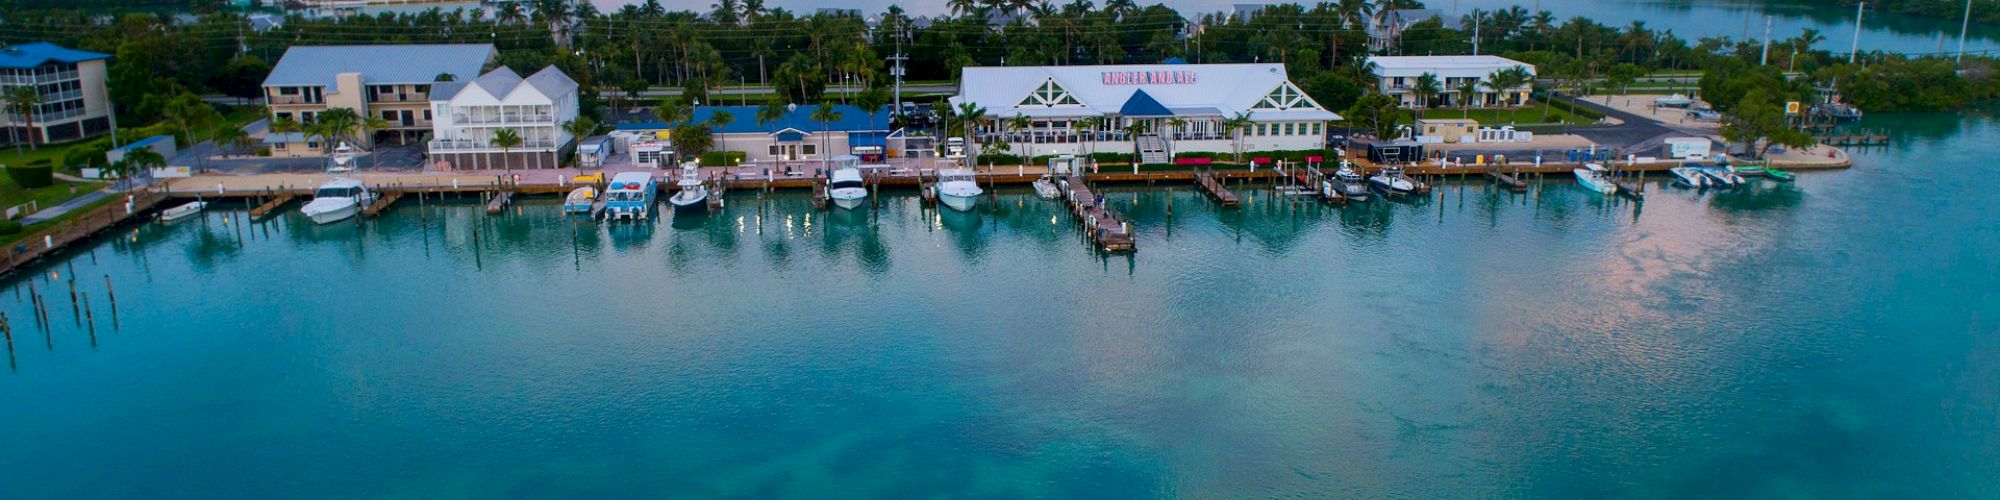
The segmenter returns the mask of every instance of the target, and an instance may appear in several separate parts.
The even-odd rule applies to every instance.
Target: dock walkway
[[[1063,193],[1063,199],[1095,245],[1104,251],[1115,252],[1129,252],[1135,250],[1135,240],[1130,225],[1113,212],[1104,207],[1097,194],[1081,179],[1074,176],[1064,176],[1058,184]]]
[[[59,250],[66,246],[149,212],[170,196],[165,192],[151,189],[147,189],[124,195],[130,197],[124,202],[114,202],[58,223],[54,226],[25,236],[9,247],[0,250],[0,275],[8,274],[41,257]]]
[[[1239,198],[1219,181],[1212,172],[1200,171],[1195,174],[1196,183],[1223,207],[1235,207],[1239,205]]]

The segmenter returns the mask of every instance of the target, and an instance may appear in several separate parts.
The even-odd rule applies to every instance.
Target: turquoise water
[[[1860,154],[1857,167],[1729,193],[1657,189],[1645,203],[1600,199],[1553,178],[1537,195],[1504,195],[1479,184],[1447,185],[1430,201],[1337,208],[1290,204],[1254,189],[1242,209],[1218,210],[1189,188],[1122,188],[1110,196],[1138,225],[1140,251],[1131,257],[1094,255],[1056,205],[1010,190],[981,214],[929,213],[901,194],[869,214],[813,212],[799,195],[736,196],[726,214],[689,223],[607,226],[564,222],[550,198],[490,218],[470,204],[420,208],[408,203],[361,225],[313,226],[294,215],[245,226],[241,210],[213,210],[202,220],[138,227],[0,288],[0,309],[13,323],[12,369],[0,375],[0,498],[719,496],[828,497],[1968,497],[2000,492],[2000,257],[2000,226],[1990,211],[2000,179],[1989,157],[2000,131],[1989,115],[1877,116],[1868,126],[1900,129],[1898,147]],[[47,333],[33,321],[27,283],[48,297]],[[72,278],[93,319],[73,319],[66,289]],[[118,296],[114,321],[104,277]]]

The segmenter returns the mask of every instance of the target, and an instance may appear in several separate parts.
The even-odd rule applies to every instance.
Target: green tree
[[[709,116],[708,123],[714,132],[717,144],[723,144],[726,135],[720,132],[723,128],[733,123],[735,119],[734,114],[725,110],[717,109]],[[727,151],[727,147],[718,147],[719,150]],[[725,155],[725,163],[727,162],[728,155]]]
[[[150,148],[135,148],[126,153],[120,161],[112,165],[113,174],[120,178],[128,178],[137,173],[152,168],[164,167],[167,161],[161,154]]]
[[[1413,108],[1421,109],[1430,107],[1433,99],[1444,92],[1441,81],[1435,73],[1425,72],[1418,76],[1410,89],[1415,101]]]
[[[1222,120],[1220,126],[1230,131],[1232,138],[1232,145],[1235,161],[1239,163],[1242,162],[1242,142],[1243,136],[1251,122],[1248,112],[1240,112],[1235,115]]]
[[[832,156],[828,142],[830,135],[829,127],[832,122],[843,120],[843,114],[830,102],[823,102],[814,109],[810,115],[810,119],[820,123],[822,128],[822,141],[821,154],[822,158],[828,158]]]
[[[208,125],[218,119],[213,107],[194,94],[183,92],[167,101],[166,105],[162,109],[166,123],[178,131],[181,144],[185,144],[197,151],[199,147],[196,130]],[[197,166],[205,167],[202,154],[196,154]]]
[[[32,148],[35,144],[34,131],[34,110],[41,102],[41,96],[34,86],[15,86],[7,88],[2,95],[5,100],[8,111],[23,121],[28,131],[26,140]],[[17,150],[17,155],[21,154],[21,137],[15,136],[14,140]],[[10,133],[14,133],[15,127],[9,127]]]
[[[1369,132],[1378,138],[1386,140],[1395,138],[1403,112],[1395,98],[1380,94],[1371,94],[1358,99],[1355,104],[1341,114],[1353,125]]]
[[[511,149],[521,146],[524,142],[522,137],[515,129],[509,128],[503,128],[494,132],[490,141],[491,146],[499,148],[503,150],[503,161],[508,172],[511,172]]]
[[[1763,158],[1768,149],[1776,145],[1798,148],[1808,147],[1814,144],[1813,138],[1805,132],[1791,127],[1782,109],[1764,89],[1755,89],[1746,94],[1743,99],[1726,114],[1720,131],[1724,138],[1732,142],[1739,142],[1745,145],[1745,152],[1750,153],[1753,158]]]

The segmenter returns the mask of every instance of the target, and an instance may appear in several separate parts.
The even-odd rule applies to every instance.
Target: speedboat
[[[331,173],[344,173],[353,171],[355,168],[355,154],[353,149],[349,144],[342,142],[331,153],[328,166],[327,171]]]
[[[979,187],[971,170],[960,168],[940,170],[938,182],[933,187],[937,198],[945,205],[953,209],[963,211],[969,211],[976,205],[978,197],[983,193],[983,189]]]
[[[1607,169],[1601,163],[1589,162],[1582,168],[1572,169],[1578,184],[1586,189],[1607,195],[1616,193],[1618,189],[1614,182],[1609,178]]]
[[[674,214],[679,215],[689,215],[705,212],[707,208],[708,193],[700,173],[699,163],[689,162],[683,164],[681,176],[677,183],[678,190],[669,200],[674,207]]]
[[[1670,96],[1655,98],[1654,103],[1656,106],[1674,108],[1686,108],[1691,106],[1695,100],[1684,94],[1677,93]]]
[[[194,201],[161,211],[160,218],[162,221],[169,222],[186,218],[197,214],[203,211],[208,203],[204,201]]]
[[[828,187],[828,195],[834,205],[844,209],[854,209],[862,207],[869,193],[859,169],[852,166],[846,166],[833,171],[830,177]]]
[[[1338,182],[1338,186],[1333,186],[1349,199],[1355,201],[1367,201],[1370,195],[1365,177],[1353,169],[1344,159],[1342,165],[1334,174],[1334,181]]]
[[[592,212],[598,193],[597,187],[587,185],[571,190],[565,198],[564,209],[564,214],[588,214]]]
[[[1411,195],[1417,188],[1414,181],[1403,174],[1403,167],[1394,165],[1385,166],[1374,175],[1367,178],[1369,186],[1390,196]]]
[[[1699,172],[1711,179],[1711,185],[1722,187],[1735,187],[1744,184],[1745,180],[1739,175],[1734,172],[1730,167],[1724,166],[1704,166],[1702,167],[1695,167]]]
[[[1674,176],[1677,184],[1693,188],[1704,188],[1710,185],[1708,177],[1699,172],[1696,168],[1684,166],[1679,167],[1674,167],[1669,169],[1670,174]]]
[[[355,216],[363,205],[373,200],[375,195],[359,181],[351,178],[336,177],[323,184],[315,191],[313,199],[301,208],[301,213],[317,224],[325,224],[340,221]]]
[[[1061,196],[1061,192],[1053,178],[1045,175],[1039,178],[1032,183],[1033,188],[1039,197],[1045,199],[1056,199]]]
[[[649,219],[656,200],[657,184],[649,172],[624,172],[615,175],[610,182],[604,194],[604,218],[611,220],[625,219],[632,220]]]

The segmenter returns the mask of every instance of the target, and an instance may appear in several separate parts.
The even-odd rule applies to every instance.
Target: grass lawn
[[[19,186],[8,176],[0,173],[0,210],[37,200],[42,207],[48,207],[98,188],[95,183],[77,183],[56,179],[54,185],[33,189],[26,189]],[[42,145],[38,150],[24,150],[18,155],[12,146],[0,151],[0,165],[16,166],[47,158],[53,163],[60,163],[61,158],[71,144]],[[71,186],[75,186],[77,193],[71,193]]]
[[[1526,106],[1516,109],[1486,108],[1472,108],[1468,110],[1449,108],[1439,108],[1423,110],[1422,116],[1426,118],[1470,118],[1476,120],[1482,125],[1499,126],[1499,125],[1554,124],[1584,125],[1593,123],[1592,119],[1571,113],[1559,107],[1546,107],[1537,102],[1531,102]],[[1544,120],[1545,109],[1547,114]]]

